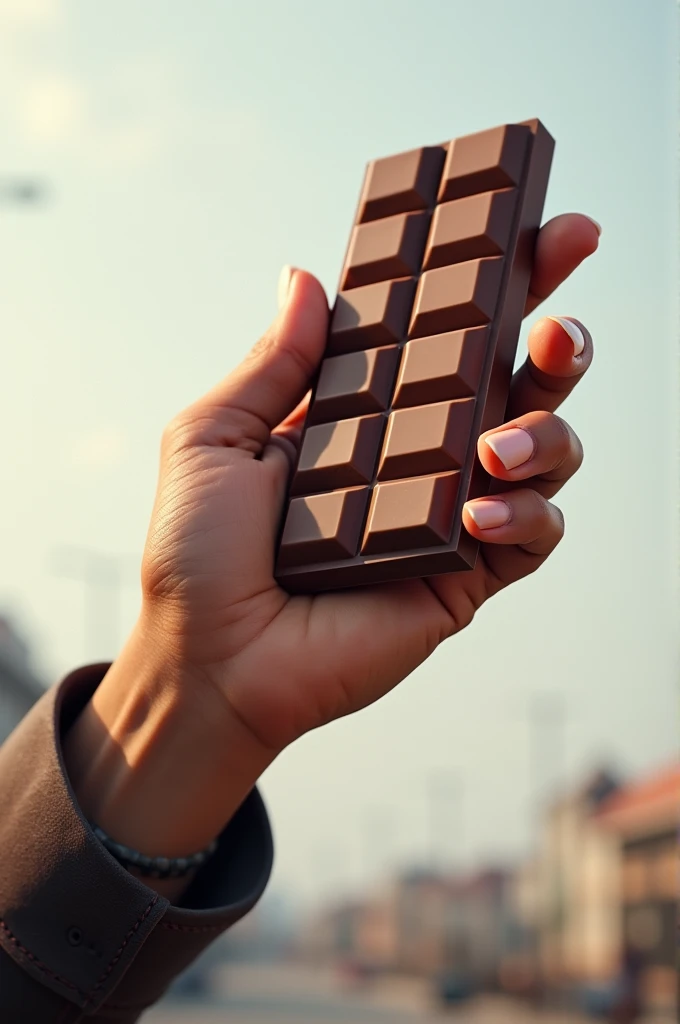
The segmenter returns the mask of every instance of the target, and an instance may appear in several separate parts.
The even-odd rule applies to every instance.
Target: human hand
[[[239,368],[173,420],[164,434],[158,490],[143,562],[143,619],[146,636],[152,634],[183,677],[198,679],[219,695],[239,722],[273,756],[305,732],[376,701],[425,660],[443,640],[467,626],[486,599],[538,568],[563,537],[563,516],[550,500],[581,465],[582,447],[570,427],[553,413],[585,373],[592,359],[592,342],[583,325],[544,319],[535,324],[529,339],[529,358],[513,379],[506,424],[479,439],[479,458],[494,479],[493,496],[466,505],[464,527],[483,543],[474,571],[313,596],[289,596],[273,579],[274,546],[288,479],[304,412],[300,404],[322,354],[329,315],[321,284],[303,270],[292,271],[283,307],[276,321]],[[599,231],[588,217],[566,214],[548,223],[540,232],[526,313],[531,312],[597,248]]]

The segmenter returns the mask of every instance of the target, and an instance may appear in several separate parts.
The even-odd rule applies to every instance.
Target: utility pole
[[[532,694],[530,704],[530,769],[531,773],[530,790],[534,799],[534,804],[539,814],[545,809],[546,802],[555,797],[564,779],[565,758],[566,706],[564,695],[557,692],[542,691]]]
[[[542,824],[559,793],[565,777],[565,738],[567,714],[565,696],[559,692],[541,691],[531,695],[529,711],[530,737],[530,785],[535,833],[540,836]],[[557,864],[558,878],[545,878],[541,876],[540,889],[538,931],[536,935],[535,958],[535,968],[538,991],[541,992],[545,984],[543,955],[541,945],[541,937],[547,928],[552,932],[554,885],[561,885],[562,859],[562,831],[560,826],[556,839],[559,849]],[[539,852],[539,869],[542,862]],[[549,901],[544,906],[543,897]],[[552,841],[552,837],[548,835],[548,842]],[[553,854],[549,853],[552,862]]]
[[[123,555],[112,555],[77,547],[63,547],[52,551],[51,570],[55,576],[78,581],[85,585],[84,602],[84,642],[87,661],[103,661],[112,660],[117,656],[121,642],[121,594],[123,585],[132,583],[131,571],[133,560],[137,570],[137,581],[140,561],[139,556]]]
[[[371,886],[376,882],[383,881],[394,865],[392,863],[394,848],[395,826],[394,814],[390,809],[379,806],[374,806],[366,809],[362,815],[361,830],[361,839],[363,850],[363,874],[365,879]]]
[[[427,781],[427,801],[429,821],[430,867],[433,874],[446,873],[454,866],[461,866],[463,845],[463,782],[460,772],[449,769],[433,771]]]

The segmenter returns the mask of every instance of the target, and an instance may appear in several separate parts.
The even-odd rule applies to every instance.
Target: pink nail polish
[[[509,505],[501,500],[481,499],[466,504],[465,506],[476,526],[483,530],[497,528],[507,524],[511,517],[511,510]]]
[[[581,330],[575,323],[567,318],[562,317],[551,316],[547,318],[558,323],[570,338],[574,346],[574,352],[575,356],[581,355],[585,347],[585,339]]]
[[[530,460],[534,453],[535,443],[533,437],[524,428],[510,428],[487,437],[485,442],[500,460],[506,470],[511,470],[516,468]]]

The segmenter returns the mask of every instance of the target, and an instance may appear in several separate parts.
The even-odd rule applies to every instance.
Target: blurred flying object
[[[6,179],[0,178],[0,202],[21,205],[31,205],[46,199],[47,191],[45,184],[35,179]]]

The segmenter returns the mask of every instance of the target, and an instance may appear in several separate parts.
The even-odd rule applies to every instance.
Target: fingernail
[[[278,299],[278,306],[280,310],[286,305],[292,279],[294,268],[289,265],[285,265],[282,269],[279,276],[277,295]]]
[[[524,428],[510,428],[485,438],[485,442],[500,460],[506,470],[511,470],[529,461],[534,454],[535,444],[533,437]]]
[[[598,233],[598,236],[602,234],[602,226],[595,219],[590,216],[584,215],[595,227]]]
[[[578,326],[572,321],[562,317],[557,317],[551,316],[550,319],[559,324],[569,336],[573,343],[575,356],[579,356],[583,351],[585,347],[585,339],[582,332]]]
[[[465,506],[476,526],[483,530],[501,527],[509,522],[512,513],[509,505],[501,500],[482,499],[467,503]]]

